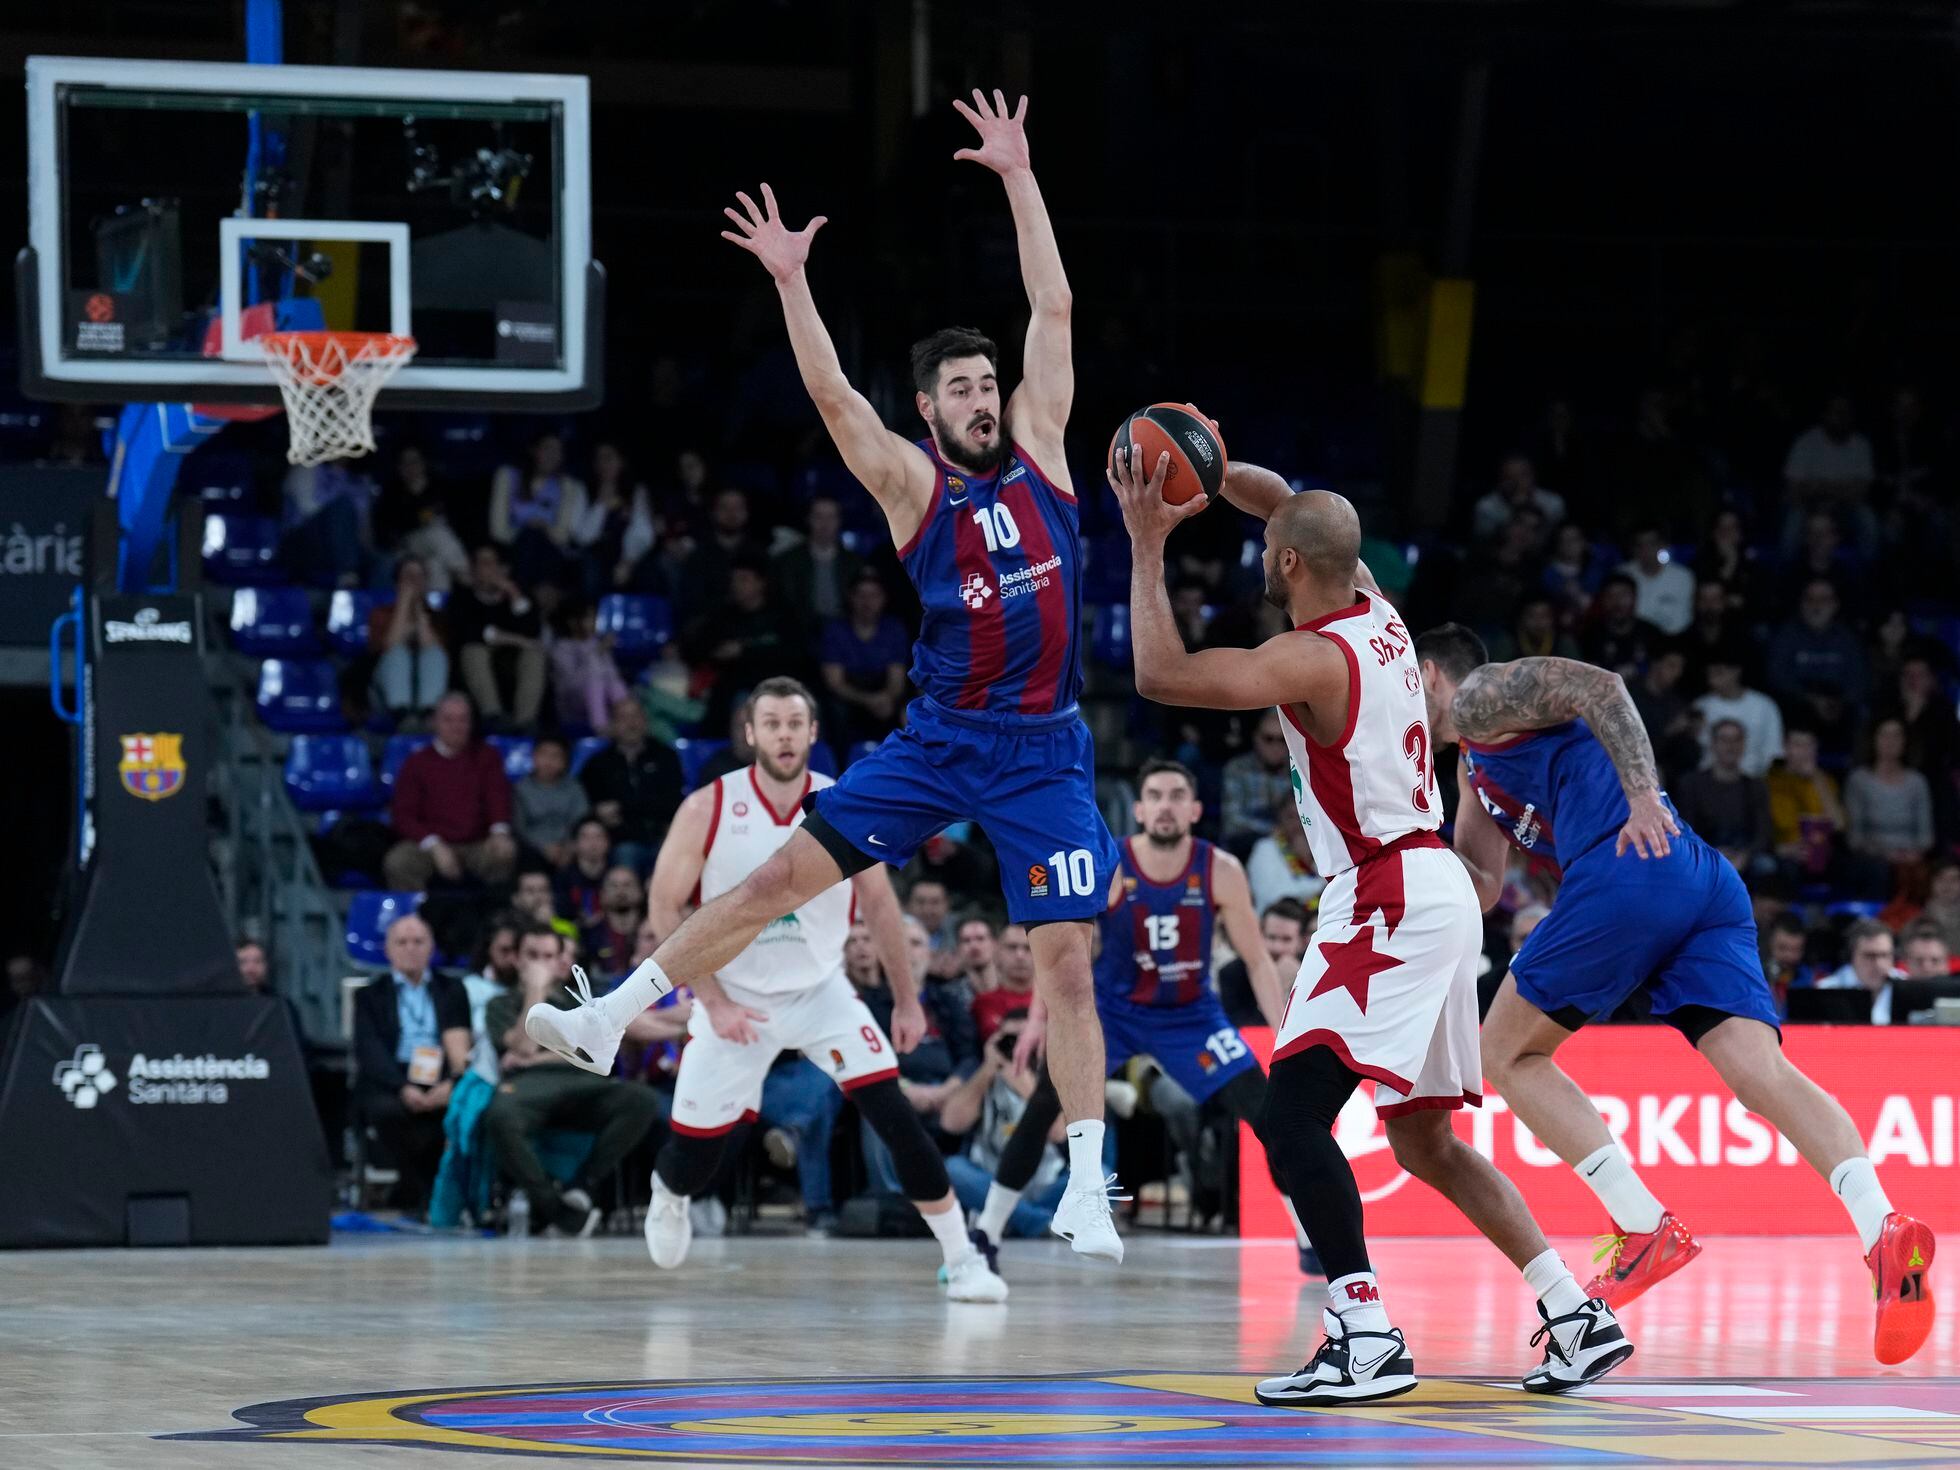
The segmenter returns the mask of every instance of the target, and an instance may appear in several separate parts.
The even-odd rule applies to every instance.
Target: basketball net
[[[418,350],[414,338],[380,333],[308,331],[266,333],[253,339],[264,352],[269,367],[282,392],[290,428],[289,463],[310,466],[334,459],[360,456],[375,450],[371,416],[378,392]]]

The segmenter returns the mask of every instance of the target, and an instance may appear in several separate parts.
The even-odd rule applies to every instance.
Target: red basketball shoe
[[[1934,1324],[1935,1304],[1928,1277],[1936,1242],[1931,1228],[1897,1211],[1886,1216],[1879,1241],[1865,1259],[1872,1274],[1877,1314],[1874,1349],[1877,1360],[1890,1366],[1909,1360],[1925,1341]]]
[[[1665,1213],[1654,1232],[1635,1234],[1613,1233],[1599,1238],[1595,1261],[1605,1260],[1605,1265],[1585,1289],[1588,1297],[1600,1298],[1617,1311],[1692,1261],[1703,1249],[1684,1224],[1670,1213]]]

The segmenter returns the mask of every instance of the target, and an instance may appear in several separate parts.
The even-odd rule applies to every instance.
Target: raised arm
[[[1278,1029],[1283,1018],[1285,987],[1265,947],[1243,866],[1230,853],[1215,848],[1212,859],[1212,886],[1219,917],[1231,946],[1244,963],[1255,999],[1268,1025]]]
[[[1632,845],[1641,857],[1667,855],[1669,834],[1678,834],[1678,825],[1661,800],[1657,762],[1641,718],[1622,677],[1616,672],[1578,661],[1553,657],[1534,657],[1474,668],[1462,681],[1451,703],[1451,717],[1459,735],[1475,742],[1492,743],[1510,735],[1583,719],[1611,759],[1629,804],[1629,818],[1619,837],[1616,853]]]
[[[1066,477],[1062,440],[1073,399],[1071,293],[1044,201],[1032,171],[1025,127],[1028,100],[1022,95],[1010,116],[1004,94],[996,88],[990,101],[976,88],[971,106],[956,98],[952,104],[979,134],[979,146],[957,150],[955,160],[978,162],[1001,176],[1016,229],[1018,253],[1031,313],[1024,349],[1023,377],[1008,403],[1007,420],[1010,432],[1036,454],[1047,472]]]
[[[1347,665],[1335,645],[1323,638],[1283,633],[1252,649],[1218,648],[1186,652],[1166,591],[1164,546],[1169,530],[1207,504],[1202,493],[1177,506],[1164,502],[1161,489],[1168,458],[1163,455],[1148,479],[1122,455],[1108,474],[1132,539],[1131,631],[1136,692],[1164,704],[1213,709],[1253,709],[1280,703],[1309,704],[1347,692]]]
[[[848,468],[883,507],[896,542],[906,542],[922,521],[934,485],[930,462],[911,444],[886,428],[871,404],[848,382],[809,288],[805,267],[814,235],[827,219],[817,215],[800,231],[789,231],[782,221],[771,187],[765,183],[761,210],[747,193],[737,191],[742,208],[723,210],[736,227],[721,236],[759,259],[777,284],[789,336],[802,380]]]

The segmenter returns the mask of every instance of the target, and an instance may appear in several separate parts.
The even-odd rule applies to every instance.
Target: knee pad
[[[905,1098],[896,1080],[888,1078],[853,1090],[849,1097],[891,1154],[896,1175],[907,1198],[916,1201],[936,1201],[945,1197],[952,1186],[942,1157],[916,1112]]]

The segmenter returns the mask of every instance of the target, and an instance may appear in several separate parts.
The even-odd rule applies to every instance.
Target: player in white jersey
[[[1407,630],[1359,560],[1360,525],[1348,501],[1322,490],[1295,496],[1281,478],[1253,465],[1231,464],[1221,490],[1230,503],[1267,521],[1263,562],[1267,599],[1287,612],[1294,628],[1254,648],[1186,652],[1165,591],[1163,545],[1171,528],[1203,506],[1205,496],[1173,507],[1161,497],[1168,455],[1153,466],[1132,465],[1124,454],[1110,473],[1133,542],[1132,633],[1138,693],[1171,705],[1250,710],[1277,701],[1290,751],[1295,802],[1325,887],[1318,927],[1292,988],[1276,1039],[1261,1135],[1326,1271],[1329,1299],[1323,1344],[1300,1372],[1260,1382],[1256,1397],[1268,1404],[1350,1403],[1390,1397],[1416,1387],[1414,1365],[1402,1333],[1392,1326],[1368,1258],[1359,1190],[1332,1127],[1360,1080],[1369,1078],[1398,1164],[1448,1198],[1520,1268],[1538,1300],[1546,1358],[1523,1378],[1526,1389],[1558,1393],[1601,1376],[1633,1352],[1606,1303],[1587,1297],[1536,1225],[1516,1187],[1452,1131],[1450,1111],[1482,1102],[1475,983],[1482,914],[1470,876],[1437,835],[1442,809],[1433,777],[1421,677]]]
[[[926,1030],[896,899],[883,867],[872,867],[830,887],[769,924],[733,960],[695,985],[697,999],[675,1086],[670,1138],[657,1156],[645,1237],[656,1266],[680,1267],[691,1243],[688,1200],[712,1181],[738,1128],[755,1120],[766,1074],[780,1052],[795,1049],[832,1076],[890,1150],[901,1183],[941,1245],[949,1297],[962,1301],[1003,1301],[1008,1287],[971,1242],[940,1153],[897,1084],[897,1054],[914,1048]],[[750,698],[747,731],[756,762],[692,793],[680,806],[659,854],[649,889],[649,918],[662,933],[673,932],[690,902],[706,902],[738,885],[782,847],[804,818],[804,797],[831,780],[807,768],[817,730],[814,697],[794,678],[772,678],[757,685]],[[892,1036],[887,1038],[846,977],[842,955],[855,908],[877,943],[894,995]]]

